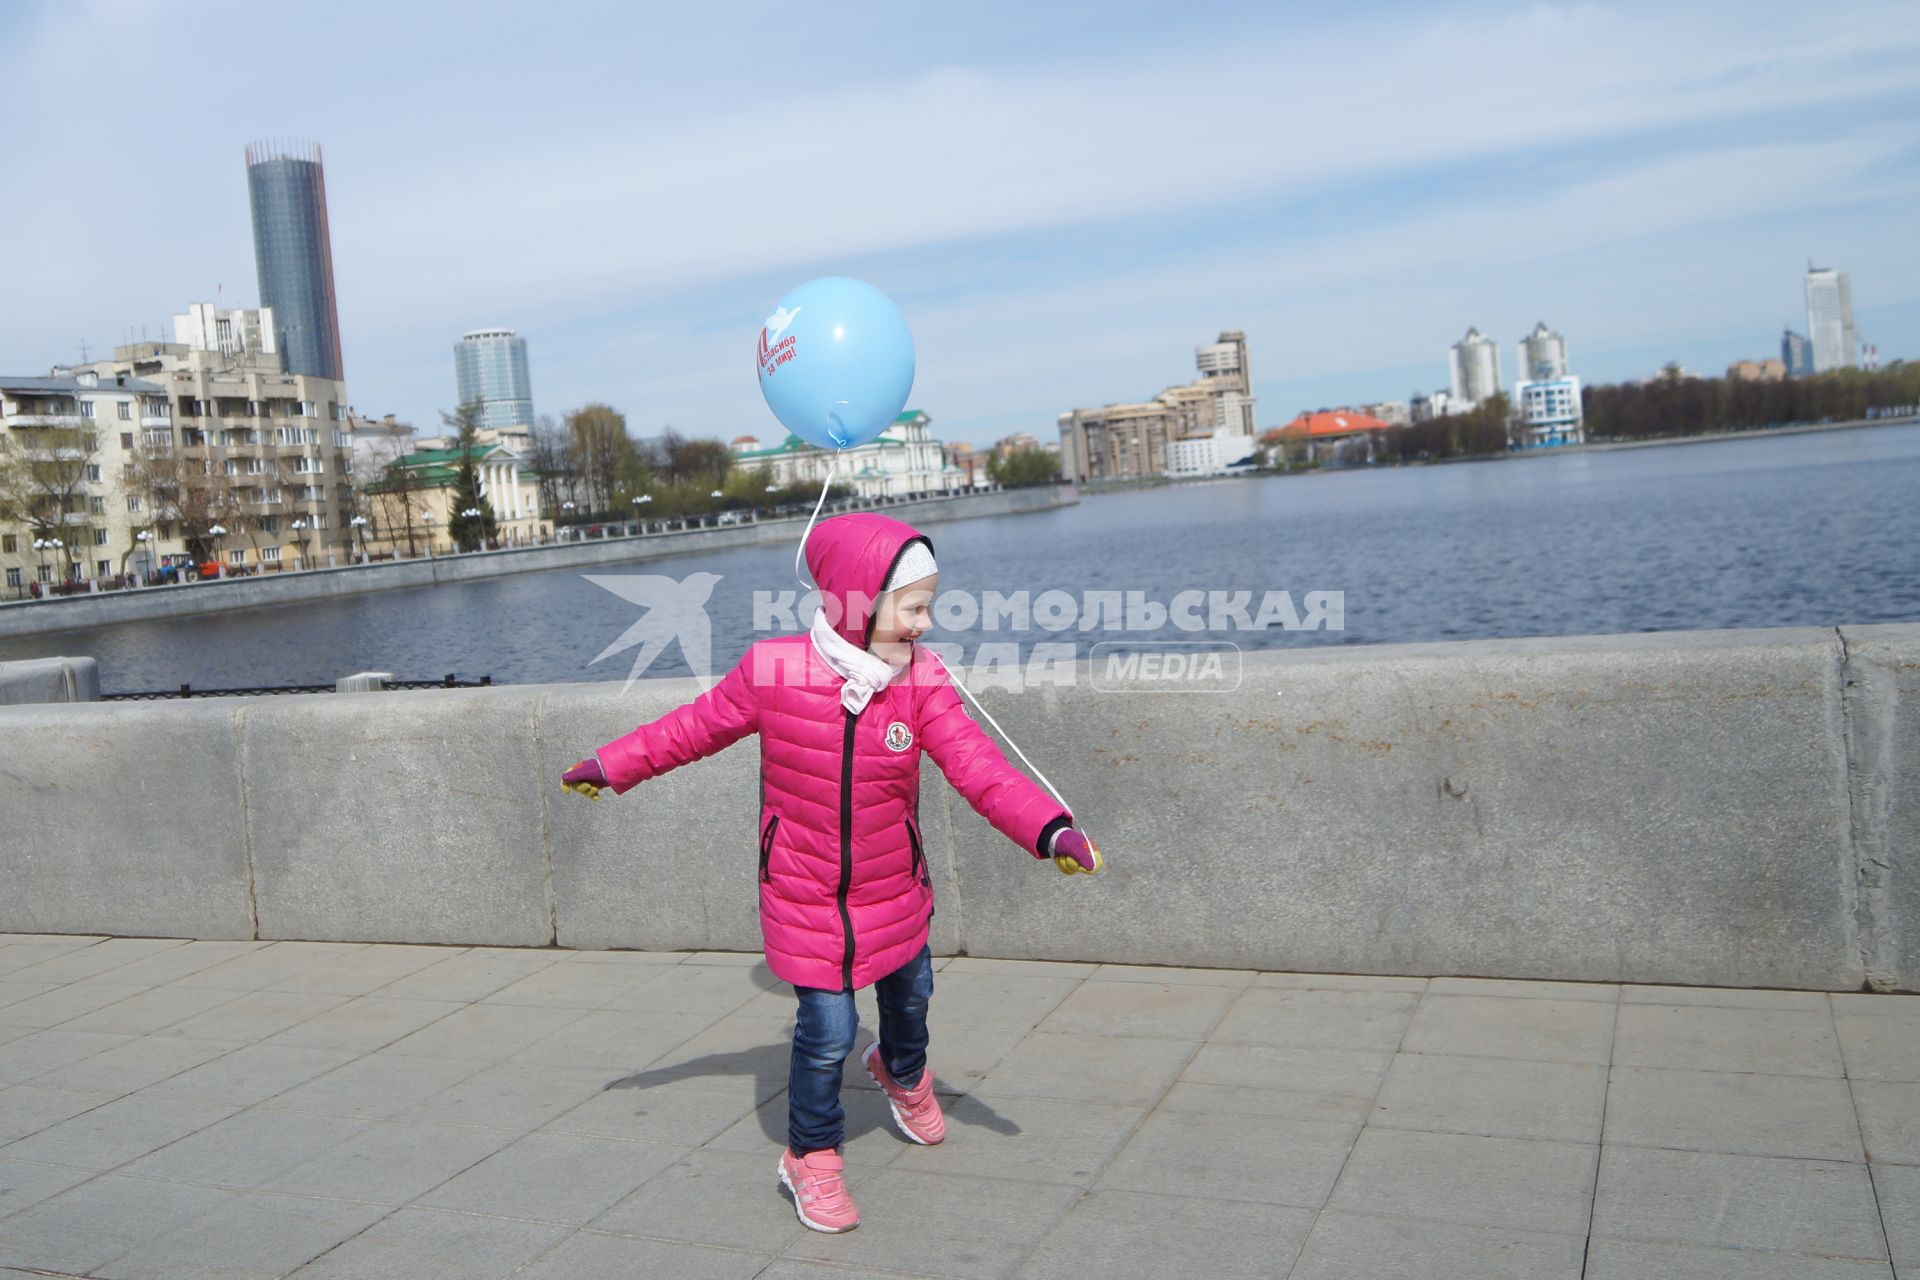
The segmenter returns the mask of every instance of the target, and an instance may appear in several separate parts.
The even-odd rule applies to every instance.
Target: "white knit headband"
[[[935,559],[931,550],[925,542],[916,540],[908,545],[881,590],[890,591],[934,574],[937,570]]]

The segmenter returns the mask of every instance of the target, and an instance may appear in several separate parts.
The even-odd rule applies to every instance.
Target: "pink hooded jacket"
[[[760,920],[768,966],[778,978],[797,985],[834,990],[864,988],[910,960],[928,939],[934,898],[918,822],[920,753],[927,750],[955,788],[1000,832],[1040,858],[1054,831],[1072,818],[1054,798],[1012,766],[965,708],[943,665],[930,653],[916,648],[912,664],[854,715],[840,701],[841,678],[828,668],[805,633],[757,640],[729,673],[701,696],[599,749],[598,758],[616,795],[679,765],[710,755],[757,730],[761,739],[761,807],[759,816]],[[870,642],[872,605],[900,555],[910,541],[932,542],[910,526],[877,513],[855,513],[821,521],[808,538],[805,557],[823,596],[837,602],[839,634],[862,649]]]

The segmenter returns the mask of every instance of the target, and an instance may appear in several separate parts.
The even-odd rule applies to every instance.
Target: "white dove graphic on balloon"
[[[778,339],[781,334],[799,314],[802,308],[796,307],[791,312],[782,307],[766,320],[764,327],[769,344]]]

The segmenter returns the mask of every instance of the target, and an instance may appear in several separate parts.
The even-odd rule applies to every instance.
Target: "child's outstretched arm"
[[[1054,846],[1057,834],[1072,831],[1073,815],[1057,800],[1008,761],[995,742],[968,713],[943,664],[930,660],[924,667],[917,665],[913,673],[921,694],[921,743],[953,786],[998,831],[1040,859],[1062,851]]]
[[[605,781],[592,780],[620,795],[647,779],[719,751],[758,729],[758,700],[749,673],[754,654],[751,646],[741,661],[716,684],[691,701],[599,748],[585,765],[595,762]]]

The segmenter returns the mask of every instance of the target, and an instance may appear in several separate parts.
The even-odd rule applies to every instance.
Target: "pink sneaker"
[[[942,1141],[945,1130],[944,1116],[933,1091],[934,1073],[930,1063],[923,1069],[919,1082],[911,1089],[900,1086],[887,1070],[877,1041],[870,1045],[864,1056],[865,1066],[886,1097],[898,1126],[909,1139],[921,1145],[933,1145]]]
[[[803,1158],[795,1157],[791,1149],[783,1149],[779,1169],[780,1180],[792,1195],[797,1215],[803,1224],[818,1232],[841,1233],[859,1226],[859,1212],[844,1185],[842,1156],[831,1149],[812,1152]]]

